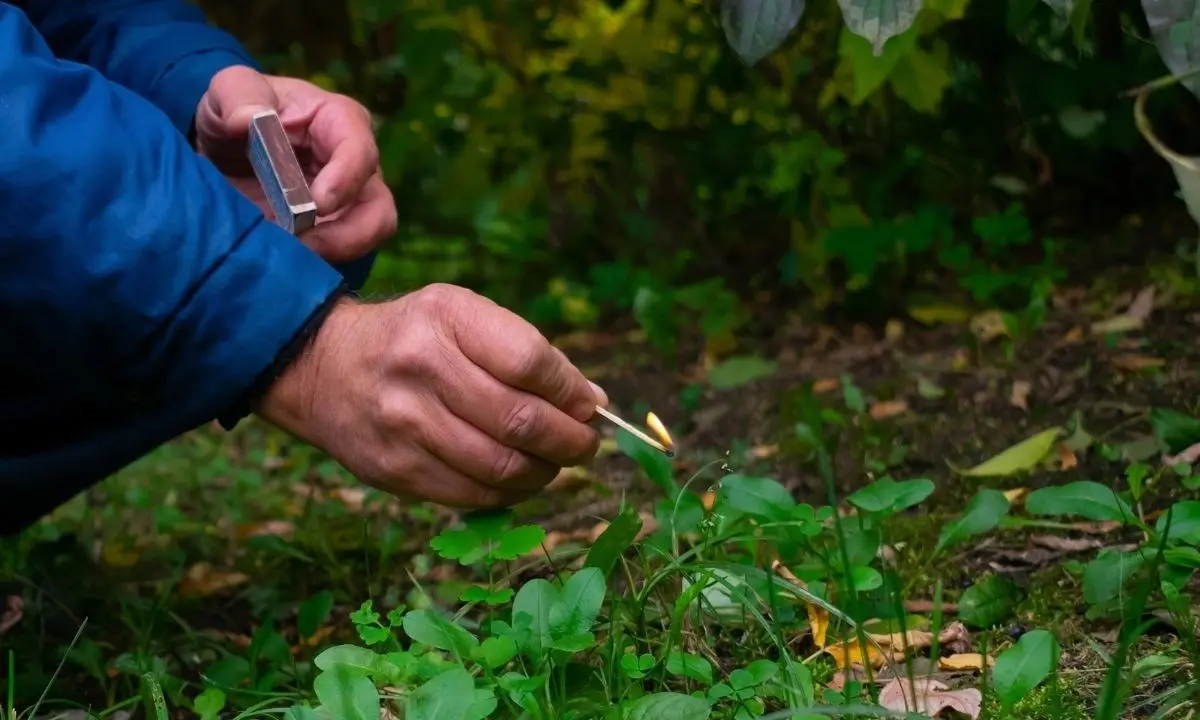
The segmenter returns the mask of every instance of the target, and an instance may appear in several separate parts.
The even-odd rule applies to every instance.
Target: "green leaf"
[[[549,618],[552,635],[559,638],[577,635],[590,631],[602,607],[606,591],[605,576],[599,568],[583,568],[572,576],[565,584],[558,602],[552,607]]]
[[[518,591],[514,599],[513,608],[514,625],[519,614],[526,613],[531,619],[530,634],[522,648],[533,661],[538,662],[544,659],[544,650],[550,646],[552,639],[550,618],[552,609],[559,599],[558,590],[546,580],[538,578],[529,581]]]
[[[722,478],[718,491],[718,500],[721,504],[753,516],[772,521],[786,521],[796,503],[790,492],[779,483],[769,478],[733,474]]]
[[[402,625],[406,634],[414,641],[433,648],[454,652],[461,657],[470,657],[479,643],[478,639],[468,631],[455,623],[442,617],[430,609],[422,609],[409,612],[404,616]]]
[[[711,716],[711,706],[705,699],[679,693],[663,692],[645,696],[631,702],[622,709],[621,720],[705,720]]]
[[[476,691],[473,680],[466,670],[455,668],[431,678],[411,694],[405,707],[405,720],[478,720],[485,716],[473,714],[473,707],[476,702]]]
[[[339,720],[379,720],[381,715],[379,693],[373,681],[369,678],[354,672],[346,665],[336,665],[330,669],[319,673],[313,682],[314,692],[324,707],[328,709],[331,715]]]
[[[469,565],[484,557],[487,551],[486,542],[480,534],[470,529],[448,529],[431,539],[428,544],[439,556],[451,560],[456,560],[463,565]]]
[[[672,651],[668,656],[665,666],[667,671],[673,675],[686,677],[708,685],[713,683],[713,666],[706,658],[696,655],[679,651]]]
[[[862,565],[851,568],[851,578],[856,592],[869,592],[882,586],[883,578],[880,572],[869,566]]]
[[[868,513],[896,513],[921,502],[929,496],[935,489],[934,483],[927,479],[914,479],[898,483],[890,478],[882,478],[851,494],[846,500]]]
[[[969,587],[963,594],[959,602],[958,616],[964,623],[979,628],[990,628],[1006,620],[1011,614],[1017,598],[1017,590],[1012,581],[1002,575],[990,575]]]
[[[1183,500],[1175,503],[1169,508],[1169,512],[1161,515],[1156,523],[1156,532],[1162,534],[1166,533],[1170,539],[1193,545],[1200,545],[1200,501],[1192,500]]]
[[[721,4],[721,20],[727,41],[739,58],[747,65],[753,65],[780,46],[798,23],[805,6],[805,0],[723,0]]]
[[[1175,411],[1163,408],[1154,408],[1150,411],[1149,418],[1153,434],[1163,443],[1169,454],[1176,454],[1200,441],[1200,419]]]
[[[1200,18],[1200,7],[1191,2],[1176,2],[1172,0],[1142,0],[1141,4],[1145,14],[1148,27],[1163,62],[1172,74],[1181,75],[1196,65],[1200,55],[1200,31],[1197,27],[1197,22]],[[1200,79],[1193,77],[1181,83],[1191,92],[1200,98]]]
[[[317,668],[324,671],[330,671],[339,666],[346,668],[350,673],[365,676],[372,676],[387,672],[386,663],[384,656],[365,648],[349,644],[330,647],[318,654],[313,661]]]
[[[891,38],[905,32],[913,23],[922,6],[921,0],[838,0],[847,27],[857,35],[869,41],[876,55],[882,54],[885,43]]]
[[[518,649],[514,640],[508,636],[496,636],[485,638],[475,655],[488,668],[494,670],[506,664],[516,656]]]
[[[708,374],[708,382],[714,389],[732,389],[771,375],[777,372],[779,366],[776,362],[752,356],[738,356],[726,359],[710,368]],[[773,0],[752,0],[739,4],[750,5],[771,4]],[[788,0],[774,0],[783,4]]]
[[[965,470],[956,470],[959,474],[967,476],[989,477],[1008,476],[1034,468],[1045,458],[1052,448],[1060,433],[1060,428],[1050,428],[1010,447],[986,461],[972,468]]]
[[[1127,582],[1140,569],[1144,562],[1142,556],[1136,552],[1122,552],[1105,548],[1085,566],[1082,576],[1082,593],[1085,601],[1093,605],[1101,605],[1120,597]]]
[[[1065,485],[1042,488],[1031,492],[1026,499],[1025,506],[1028,512],[1035,515],[1064,516],[1077,516],[1096,521],[1114,521],[1129,522],[1135,518],[1133,511],[1113,490],[1099,483],[1091,481],[1077,481]]]
[[[1033,630],[1023,635],[1016,645],[1002,653],[996,660],[992,675],[997,694],[1004,708],[1010,708],[1040,684],[1057,665],[1059,656],[1058,644],[1053,635],[1044,630]]]
[[[219,689],[214,687],[209,687],[195,697],[193,701],[193,710],[199,715],[201,720],[217,720],[219,712],[224,708],[226,701],[225,693]]]
[[[332,609],[334,602],[332,594],[327,590],[322,590],[312,596],[299,606],[297,620],[297,629],[301,637],[306,639],[312,637],[326,621]]]
[[[592,647],[596,641],[594,634],[589,632],[575,634],[556,637],[550,647],[555,650],[572,654],[586,650]]]
[[[587,554],[584,566],[599,569],[605,579],[610,574],[623,554],[635,541],[643,526],[639,513],[632,506],[625,506],[599,536]]]
[[[538,525],[525,525],[513,528],[504,532],[492,554],[495,558],[503,560],[512,560],[522,556],[539,547],[546,537],[545,529]]]
[[[755,685],[761,685],[771,680],[779,674],[779,665],[775,661],[764,659],[759,659],[750,662],[745,668],[754,678]]]
[[[939,551],[972,536],[987,532],[996,527],[999,522],[1009,511],[1009,503],[1004,494],[997,490],[986,488],[979,491],[968,504],[963,514],[949,521],[942,529],[935,551]]]
[[[617,429],[616,436],[618,448],[640,466],[647,476],[668,498],[673,500],[680,491],[674,480],[674,470],[672,460],[660,452],[648,446],[623,429]]]
[[[332,720],[327,710],[320,708],[315,709],[299,705],[293,705],[284,713],[283,720]]]

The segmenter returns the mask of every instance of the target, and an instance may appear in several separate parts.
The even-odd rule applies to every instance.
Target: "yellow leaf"
[[[129,567],[135,565],[139,559],[139,555],[136,549],[124,545],[116,542],[104,543],[102,555],[105,564],[115,567]]]
[[[984,666],[984,656],[979,653],[962,653],[943,657],[938,659],[938,663],[939,669],[951,671],[972,670],[981,670]],[[986,660],[988,668],[994,665],[994,659],[989,655]]]
[[[974,316],[970,322],[970,329],[980,340],[985,342],[994,338],[1009,334],[1002,313],[996,310],[989,310]]]
[[[1003,493],[1011,506],[1015,506],[1022,501],[1029,492],[1028,488],[1021,487],[1004,491]]]
[[[883,401],[872,405],[869,411],[870,416],[876,420],[882,420],[894,417],[907,412],[908,406],[906,402],[902,400],[894,400],[890,401]]]
[[[908,311],[909,315],[917,321],[930,326],[942,324],[960,324],[965,323],[972,317],[969,309],[951,305],[936,305],[910,307]]]
[[[249,576],[243,573],[217,570],[210,564],[202,562],[194,565],[189,569],[177,589],[181,596],[202,597],[209,596],[221,591],[241,584],[249,580]]]
[[[829,625],[829,619],[828,612],[823,608],[810,603],[806,603],[806,608],[814,643],[821,648],[825,647]]]
[[[1006,476],[1029,470],[1038,465],[1052,449],[1060,433],[1060,428],[1055,427],[1041,432],[1025,440],[1010,447],[977,466],[966,470],[954,469],[963,476],[989,477]]]

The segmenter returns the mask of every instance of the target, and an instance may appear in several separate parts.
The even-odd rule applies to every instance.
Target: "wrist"
[[[347,341],[364,309],[361,303],[349,296],[342,295],[338,297],[305,339],[281,368],[277,376],[267,387],[255,403],[255,413],[269,422],[319,446],[316,418],[326,411],[322,401],[337,384],[341,375],[338,366],[339,348],[347,348]]]

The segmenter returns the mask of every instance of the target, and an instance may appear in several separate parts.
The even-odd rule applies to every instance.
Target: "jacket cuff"
[[[346,283],[342,282],[311,314],[300,329],[283,348],[270,364],[254,381],[249,389],[238,403],[227,412],[217,419],[224,430],[231,430],[244,418],[252,413],[259,400],[270,387],[309,346],[332,311],[342,299],[352,294]]]

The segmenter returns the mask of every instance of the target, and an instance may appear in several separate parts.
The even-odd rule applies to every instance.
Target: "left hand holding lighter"
[[[270,110],[277,112],[310,190],[318,218],[313,228],[297,227],[301,240],[330,263],[345,263],[364,256],[396,231],[397,215],[393,196],[384,182],[368,110],[354,100],[302,80],[265,75],[245,66],[236,66],[218,72],[198,105],[195,124],[197,150],[214,163],[244,195],[256,203],[270,217],[275,217],[270,203],[248,160],[246,150],[254,117]]]

